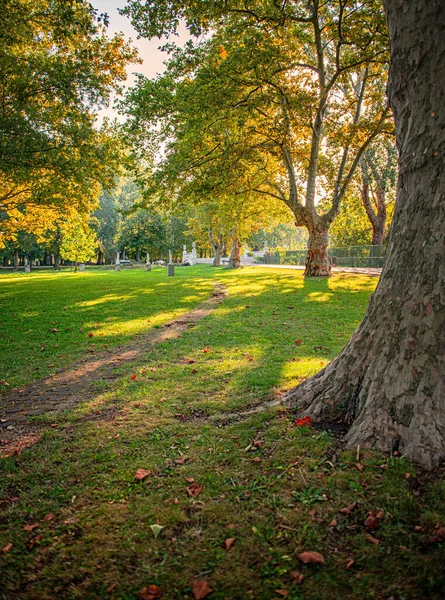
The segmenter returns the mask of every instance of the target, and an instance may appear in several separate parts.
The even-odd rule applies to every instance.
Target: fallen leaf
[[[358,503],[356,502],[353,503],[347,507],[341,509],[338,511],[342,514],[348,515],[349,514],[357,507]]]
[[[192,590],[195,600],[201,600],[209,595],[213,590],[209,586],[205,580],[197,580],[193,583]]]
[[[186,488],[187,494],[192,497],[197,497],[201,492],[203,488],[199,486],[196,482],[193,482],[190,486]]]
[[[185,477],[185,481],[189,483],[193,483],[195,481],[194,478],[190,477]]]
[[[383,519],[384,515],[384,512],[383,511],[379,511],[376,516],[376,518],[380,520]]]
[[[409,472],[408,471],[405,475],[405,479],[407,479],[411,478],[411,473]]]
[[[309,416],[307,416],[296,420],[295,424],[298,426],[306,426],[306,425],[310,426],[311,424],[311,417]]]
[[[380,541],[368,533],[366,533],[365,536],[366,539],[370,542],[375,545],[377,545],[381,542]]]
[[[362,472],[364,468],[362,464],[360,463],[356,463],[355,465],[357,469],[361,472]]]
[[[8,551],[11,549],[13,545],[14,544],[11,543],[7,544],[4,548],[3,546],[2,550],[4,553],[10,552]]]
[[[301,584],[304,578],[303,574],[298,571],[290,571],[290,575],[296,584]]]
[[[229,538],[225,540],[225,545],[227,552],[232,547],[235,542],[236,538]]]
[[[111,584],[106,590],[106,593],[111,593],[117,585],[117,583],[115,583]]]
[[[89,333],[88,336],[89,338],[90,336],[90,338],[94,336],[94,334],[93,333]]]
[[[51,513],[48,513],[46,516],[45,514],[44,521],[52,521],[54,519],[54,515]]]
[[[132,374],[130,378],[131,379],[133,380],[136,379],[137,375],[136,374]]]
[[[143,588],[139,593],[139,594],[143,600],[157,600],[161,598],[162,594],[162,592],[160,588],[156,585],[153,584]]]
[[[274,592],[279,595],[283,597],[287,597],[289,594],[288,590],[280,589],[275,589]]]
[[[353,566],[355,562],[352,558],[348,560],[346,564],[346,569],[348,569],[352,566]]]
[[[153,474],[151,470],[138,469],[135,474],[134,479],[137,481],[141,481],[145,479],[147,477]]]
[[[179,465],[184,464],[188,459],[184,456],[182,456],[182,457],[175,460],[175,463]]]
[[[34,530],[35,528],[39,527],[39,523],[35,523],[30,525],[25,525],[23,528],[24,531],[30,531],[30,532]]]
[[[259,463],[263,460],[262,459],[258,457],[254,457],[256,458],[253,458],[251,462],[258,463]]]
[[[338,524],[336,519],[335,518],[333,519],[332,520],[329,525],[329,527],[336,527],[337,525]]]
[[[189,359],[188,362],[190,364],[192,364],[196,362],[194,359]]]
[[[374,514],[374,513],[371,512],[364,522],[364,524],[368,529],[373,530],[377,529],[379,525],[379,521]]]
[[[324,564],[325,562],[323,555],[318,552],[314,551],[308,551],[298,554],[298,556],[299,560],[305,564],[311,564],[309,563],[318,564]]]
[[[151,529],[154,535],[155,539],[157,539],[158,538],[160,533],[164,527],[164,526],[157,524],[154,524],[150,525],[150,529]]]

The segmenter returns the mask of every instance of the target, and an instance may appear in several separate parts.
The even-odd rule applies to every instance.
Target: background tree
[[[112,93],[119,90],[119,83],[126,78],[126,65],[135,59],[135,53],[119,34],[109,39],[106,34],[106,23],[85,0],[0,0],[2,23],[0,34],[0,173],[0,220],[10,219],[16,210],[32,204],[36,206],[67,207],[77,205],[81,211],[85,211],[85,202],[89,202],[89,190],[98,182],[105,186],[112,184],[113,175],[122,160],[122,153],[111,128],[106,122],[99,131],[95,122],[97,109],[107,104]]]
[[[387,125],[389,114],[384,97],[385,68],[387,44],[384,18],[378,2],[359,3],[349,0],[329,4],[311,0],[306,3],[224,2],[217,20],[212,20],[219,8],[214,5],[190,3],[181,8],[174,2],[161,3],[164,10],[156,11],[152,2],[130,2],[128,11],[142,34],[151,35],[177,27],[175,18],[186,18],[192,33],[204,26],[213,32],[212,38],[196,45],[188,44],[183,52],[175,49],[166,73],[153,83],[140,78],[139,87],[127,98],[134,136],[139,142],[146,134],[168,144],[168,153],[156,176],[163,186],[174,181],[180,186],[214,189],[219,185],[228,193],[252,191],[281,200],[293,211],[296,225],[307,227],[309,232],[306,275],[328,275],[330,271],[327,249],[329,227],[338,213],[341,201],[367,147]],[[320,215],[316,206],[318,196],[329,198],[329,209]]]

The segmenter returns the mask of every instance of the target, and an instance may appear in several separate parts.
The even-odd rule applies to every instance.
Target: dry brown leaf
[[[283,597],[287,597],[289,594],[288,590],[282,589],[275,589],[274,592],[279,595]]]
[[[262,462],[262,459],[258,457],[256,457],[252,459],[251,462],[258,463]]]
[[[364,524],[368,529],[373,530],[377,529],[379,525],[379,520],[375,517],[373,513],[371,512],[364,522]]]
[[[46,516],[45,514],[44,521],[52,521],[54,519],[54,515],[51,513],[48,513]]]
[[[384,515],[384,511],[379,511],[376,516],[376,518],[380,520],[383,519]]]
[[[143,588],[139,593],[139,594],[143,600],[157,600],[161,598],[162,596],[162,592],[160,588],[156,585],[153,584]]]
[[[348,569],[355,564],[355,563],[354,559],[350,558],[347,562],[346,565],[346,569]]]
[[[332,520],[329,525],[331,527],[336,527],[337,525],[338,524],[336,519],[335,518],[333,519]]]
[[[376,545],[380,544],[380,541],[368,533],[366,533],[365,536],[366,539],[373,544]]]
[[[192,497],[196,498],[201,492],[203,488],[199,486],[196,482],[193,482],[190,486],[186,488],[187,494]]]
[[[11,543],[7,544],[4,548],[3,546],[2,550],[4,553],[10,552],[8,551],[11,549],[13,545],[14,544]]]
[[[318,552],[314,551],[307,551],[299,554],[298,555],[299,560],[305,564],[324,564],[325,560],[322,554]]]
[[[175,463],[179,465],[184,464],[188,459],[184,456],[182,456],[182,457],[175,460]]]
[[[364,468],[362,464],[358,462],[355,465],[357,469],[361,472],[362,472]]]
[[[341,509],[338,511],[342,514],[348,515],[349,514],[357,507],[358,503],[357,501],[346,507]]]
[[[35,524],[27,525],[23,526],[23,530],[26,531],[32,532],[35,528],[39,527],[39,523],[33,523]]]
[[[185,481],[189,483],[193,483],[195,481],[194,478],[189,477],[185,477]]]
[[[153,474],[154,473],[150,470],[138,469],[135,474],[134,479],[138,481],[142,481],[143,480],[147,477]]]
[[[294,571],[290,571],[290,575],[296,584],[301,584],[304,578],[303,574],[298,571],[292,570]]]
[[[225,545],[227,552],[232,547],[235,542],[236,538],[229,538],[225,540]]]
[[[192,590],[195,600],[201,600],[209,595],[213,590],[209,586],[205,580],[197,580],[193,583]]]
[[[106,593],[110,593],[114,590],[117,585],[117,583],[115,583],[111,584],[106,590]]]

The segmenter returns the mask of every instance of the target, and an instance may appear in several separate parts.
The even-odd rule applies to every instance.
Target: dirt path
[[[124,345],[88,355],[52,376],[31,383],[9,391],[0,396],[0,454],[9,454],[35,442],[44,426],[28,422],[30,416],[51,414],[72,408],[89,398],[92,391],[92,386],[97,379],[111,381],[118,378],[114,370],[129,362],[140,358],[155,345],[170,339],[178,338],[184,330],[192,327],[208,315],[213,309],[227,294],[226,288],[218,282],[210,298],[195,309],[167,323],[161,328],[146,334],[137,335]]]

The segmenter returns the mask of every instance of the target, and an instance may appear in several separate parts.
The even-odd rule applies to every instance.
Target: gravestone
[[[116,271],[120,271],[121,270],[120,259],[120,254],[118,251],[115,264],[115,269]]]
[[[85,265],[86,264],[82,263],[79,266],[79,270],[80,272],[84,272],[85,270]]]
[[[31,271],[31,266],[30,264],[26,264],[25,267],[25,271],[26,273],[30,273]]]
[[[145,267],[146,271],[151,271],[152,267],[150,262],[150,258],[149,253],[147,253],[146,258],[146,262]]]
[[[173,263],[169,263],[168,266],[168,276],[174,276],[174,265]]]

